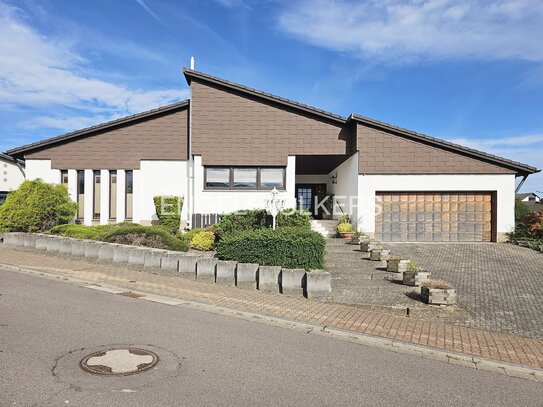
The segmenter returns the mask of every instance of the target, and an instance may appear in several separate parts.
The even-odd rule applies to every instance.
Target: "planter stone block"
[[[127,265],[129,261],[129,256],[131,248],[130,246],[122,245],[115,245],[114,248],[112,261],[113,263]]]
[[[179,265],[179,258],[183,255],[173,251],[168,251],[162,256],[161,266],[160,270],[161,274],[174,275],[178,275]]]
[[[4,244],[6,244],[12,246],[24,246],[24,239],[21,233],[5,233],[4,238]]]
[[[229,285],[235,285],[235,277],[236,267],[238,263],[234,261],[226,261],[218,260],[216,268],[216,282],[220,284]]]
[[[275,292],[280,293],[280,288],[279,279],[281,271],[281,266],[261,266],[258,268],[257,279],[257,286],[259,291]]]
[[[319,270],[313,270],[305,273],[305,280],[304,295],[308,298],[315,298],[322,297],[328,295],[331,291],[331,273]]]
[[[23,237],[23,244],[25,248],[35,249],[37,237],[37,235],[33,234],[24,234]]]
[[[394,272],[396,273],[403,272],[407,271],[407,265],[410,261],[411,260],[397,259],[389,259],[387,262],[387,271],[390,272]]]
[[[85,255],[84,253],[85,258],[89,260],[94,261],[98,260],[101,246],[105,245],[103,244],[105,243],[94,241],[89,241],[85,246]]]
[[[52,239],[51,238],[50,236],[44,235],[38,235],[36,239],[35,245],[35,249],[38,250],[45,251],[47,250],[48,240]]]
[[[72,250],[72,248],[74,240],[70,238],[59,238],[59,247],[58,254],[62,256],[71,256]]]
[[[47,253],[52,254],[57,254],[59,253],[62,242],[62,238],[60,237],[52,237],[47,243]]]
[[[94,242],[90,240],[80,240],[76,239],[72,241],[71,250],[71,256],[75,257],[80,258],[85,256],[86,245],[91,244]]]
[[[212,258],[202,258],[197,261],[196,266],[196,278],[201,281],[211,282],[215,283],[215,276],[218,259]]]
[[[403,284],[406,285],[411,286],[415,286],[419,287],[420,286],[431,277],[431,272],[413,272],[407,271],[403,273]]]
[[[290,294],[303,296],[303,281],[306,273],[304,269],[288,269],[282,268],[280,276],[280,292],[283,294]]]
[[[379,244],[378,242],[366,241],[364,241],[360,243],[360,249],[362,252],[366,252],[368,253],[376,247],[380,245]]]
[[[100,246],[98,254],[98,260],[101,262],[106,263],[110,263],[113,261],[114,253],[116,245],[112,244],[105,243]]]
[[[162,258],[166,253],[166,251],[162,250],[150,249],[145,252],[144,257],[144,270],[158,270],[161,268]]]
[[[194,279],[196,279],[196,265],[197,261],[201,259],[201,257],[197,256],[186,255],[179,258],[178,263],[178,270],[179,276]]]
[[[146,248],[134,247],[129,250],[128,259],[128,267],[138,269],[143,269],[144,265],[145,255],[147,251],[149,251],[150,250]]]
[[[437,289],[425,287],[421,287],[421,295],[424,302],[428,304],[439,305],[453,305],[457,303],[457,296],[456,289]]]
[[[240,288],[257,289],[257,276],[259,268],[259,265],[254,263],[238,263],[236,268],[235,277],[236,286]]]

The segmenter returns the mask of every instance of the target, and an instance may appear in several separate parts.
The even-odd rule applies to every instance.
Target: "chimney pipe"
[[[195,60],[193,56],[192,56],[190,60],[190,69],[193,70],[195,69]]]

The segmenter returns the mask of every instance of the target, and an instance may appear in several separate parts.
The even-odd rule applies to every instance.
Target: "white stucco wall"
[[[356,227],[358,220],[358,190],[359,186],[358,181],[358,153],[355,153],[328,175],[328,184],[327,189],[329,194],[334,194],[334,200],[336,204],[334,208],[334,218],[339,217],[342,213],[341,209],[350,216],[352,224]],[[333,184],[331,180],[334,175],[337,183]]]
[[[358,175],[359,210],[358,225],[358,231],[371,233],[375,232],[375,191],[488,191],[497,193],[497,234],[504,234],[514,229],[515,175]]]
[[[265,200],[270,196],[270,191],[232,191],[210,190],[204,190],[204,169],[201,156],[194,156],[194,204],[193,213],[208,214],[219,214],[237,211],[247,209],[256,209],[265,207]],[[296,208],[295,191],[295,166],[296,160],[295,156],[289,156],[286,169],[286,191],[280,191],[280,199],[284,199],[286,208]]]
[[[45,182],[50,183],[60,183],[60,170],[56,170],[51,168],[51,160],[39,160],[33,159],[31,160],[26,160],[25,164],[26,172],[26,179],[30,180],[41,179]]]
[[[24,167],[20,168],[18,164],[13,161],[0,158],[0,191],[12,191],[18,188],[25,179],[24,174]]]
[[[141,160],[140,170],[134,170],[134,222],[147,224],[157,219],[153,199],[154,196],[162,195],[181,196],[186,200],[188,192],[187,173],[187,161],[181,161]],[[181,216],[185,220],[187,208],[184,204]]]

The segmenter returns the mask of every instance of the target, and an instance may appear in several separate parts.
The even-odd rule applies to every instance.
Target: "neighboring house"
[[[24,166],[24,162],[19,161],[8,155],[0,153],[0,205],[4,202],[8,193],[18,188],[25,179]]]
[[[85,224],[116,222],[127,220],[147,224],[156,219],[152,197],[156,195],[181,195],[185,197],[182,218],[195,226],[206,216],[250,208],[263,208],[272,188],[277,188],[287,207],[310,209],[318,219],[325,210],[312,205],[316,196],[320,202],[329,194],[336,200],[334,218],[344,212],[350,215],[357,229],[384,241],[498,241],[514,227],[515,179],[537,172],[534,167],[464,147],[354,114],[344,117],[185,68],[184,73],[191,88],[190,100],[124,118],[10,150],[9,154],[26,161],[27,178],[66,184],[73,199],[79,203],[78,219]]]
[[[522,194],[517,194],[517,198],[518,198],[523,202],[541,203],[542,201],[540,197],[537,194],[533,193],[520,193]]]

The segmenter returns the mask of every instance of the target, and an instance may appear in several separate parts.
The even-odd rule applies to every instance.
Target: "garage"
[[[412,242],[486,242],[495,241],[493,226],[495,209],[493,192],[409,192],[376,192],[376,215],[375,236],[377,240],[395,242],[407,241]]]

